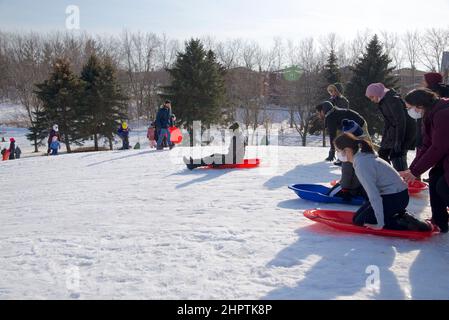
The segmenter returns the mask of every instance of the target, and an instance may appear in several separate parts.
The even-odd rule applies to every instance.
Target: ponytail
[[[336,148],[342,150],[346,148],[348,148],[352,149],[354,154],[356,154],[359,150],[363,153],[368,153],[375,154],[374,149],[371,143],[364,139],[358,138],[352,134],[350,133],[343,133],[334,140],[334,144]]]

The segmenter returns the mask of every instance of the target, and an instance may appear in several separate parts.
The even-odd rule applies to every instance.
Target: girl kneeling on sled
[[[369,201],[364,204],[354,215],[353,222],[355,225],[362,226],[377,230],[385,229],[398,230],[429,231],[433,228],[429,223],[418,220],[407,212],[407,207],[409,203],[408,187],[396,170],[385,161],[379,158],[375,153],[372,145],[367,141],[360,139],[349,133],[344,133],[335,139],[334,144],[339,157],[344,162],[351,162],[358,178],[368,196]]]

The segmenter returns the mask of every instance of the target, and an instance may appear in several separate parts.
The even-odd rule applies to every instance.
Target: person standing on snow
[[[381,83],[373,83],[367,87],[366,95],[373,103],[377,104],[384,120],[384,127],[380,149],[378,152],[379,156],[387,162],[392,164],[397,171],[404,171],[408,169],[407,160],[407,156],[408,150],[414,150],[416,142],[416,121],[408,115],[405,103],[397,92],[393,89],[388,89]]]
[[[432,212],[432,220],[439,228],[442,233],[447,233],[449,230],[448,222],[449,218],[447,209],[449,205],[449,142],[448,138],[449,132],[449,99],[441,98],[431,91],[427,89],[420,89],[410,92],[405,98],[409,113],[416,118],[422,118],[424,126],[423,145],[419,148],[415,159],[410,166],[410,170],[403,172],[399,174],[408,182],[416,180],[419,176],[430,169],[429,178],[430,179],[429,186],[430,201]]]
[[[14,138],[10,138],[9,155],[9,160],[14,160],[15,158],[15,153],[16,149],[15,144],[16,143]]]
[[[171,100],[166,100],[163,106],[159,110],[156,117],[156,128],[158,137],[157,146],[157,150],[163,150],[164,146],[164,139],[166,140],[168,145],[170,145],[170,130],[169,132],[171,113]]]
[[[117,132],[117,133],[122,140],[122,146],[121,150],[128,150],[129,148],[129,134],[130,130],[127,123],[125,122],[123,122]]]
[[[344,91],[343,86],[341,83],[336,83],[328,86],[327,90],[330,95],[330,97],[329,101],[335,106],[339,108],[345,109],[349,109],[349,102],[347,98],[343,95]]]
[[[147,138],[149,139],[150,147],[151,148],[155,148],[157,144],[156,142],[155,131],[155,123],[153,122],[151,122],[149,127],[147,131]]]
[[[59,128],[57,124],[53,125],[53,126],[48,139],[48,144],[47,155],[49,155],[51,151],[51,147],[50,146],[53,140],[53,137],[57,136],[58,141],[61,141],[61,136],[59,130]]]
[[[50,145],[51,151],[51,155],[54,156],[58,155],[58,151],[60,148],[60,144],[57,137],[55,136],[54,135],[52,143]]]

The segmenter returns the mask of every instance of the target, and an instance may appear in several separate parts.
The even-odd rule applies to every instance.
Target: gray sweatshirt
[[[387,162],[373,154],[358,152],[354,157],[354,162],[353,164],[356,175],[367,193],[370,202],[375,214],[378,224],[383,226],[385,225],[382,195],[389,195],[399,193],[407,189],[408,187],[396,170],[387,163]]]

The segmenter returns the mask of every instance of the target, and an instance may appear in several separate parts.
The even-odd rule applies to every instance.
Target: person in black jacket
[[[407,159],[408,150],[414,150],[416,142],[416,121],[408,115],[405,103],[397,92],[393,89],[388,89],[381,83],[374,83],[369,85],[366,91],[366,96],[374,103],[378,104],[380,112],[382,113],[384,121],[384,128],[382,136],[381,147],[378,152],[379,157],[391,164],[398,172],[408,170]]]
[[[9,156],[9,160],[14,160],[15,158],[15,150],[16,152],[15,144],[15,140],[14,138],[10,138],[10,145],[9,150],[10,154]]]
[[[344,109],[336,107],[329,101],[326,101],[316,106],[316,111],[321,119],[324,123],[324,128],[328,130],[330,141],[330,148],[328,158],[324,159],[327,161],[333,161],[335,158],[335,148],[333,143],[335,138],[337,137],[337,133],[341,128],[342,121],[345,119],[354,121],[362,128],[364,128],[366,134],[368,134],[365,129],[367,128],[367,124],[365,120],[361,115],[354,111],[349,109]]]
[[[171,120],[171,101],[166,100],[163,106],[159,110],[157,114],[155,123],[156,125],[156,130],[158,138],[157,143],[157,150],[163,150],[164,146],[164,138],[168,144],[170,141],[170,134],[169,129]]]
[[[336,83],[328,86],[327,90],[330,95],[330,97],[329,101],[335,106],[344,109],[349,109],[349,102],[347,98],[343,95],[344,91],[343,86],[341,83]]]

